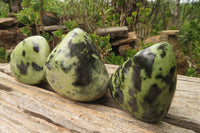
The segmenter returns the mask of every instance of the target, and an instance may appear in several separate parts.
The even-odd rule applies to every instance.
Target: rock
[[[0,30],[0,43],[6,46],[6,48],[9,48],[13,46],[17,46],[15,45],[17,44],[21,41],[27,37],[25,36],[24,36],[20,29],[21,28],[13,27],[12,29],[6,30]]]
[[[14,18],[0,18],[0,28],[4,28],[4,29],[12,26],[17,23],[17,20]]]
[[[6,30],[0,30],[0,40],[5,43],[10,44],[11,41],[12,43],[15,39],[15,37],[16,33],[12,31]]]
[[[114,46],[121,45],[121,44],[130,43],[136,40],[137,38],[136,34],[134,33],[136,32],[128,32],[128,38],[122,39],[119,40],[119,39],[112,42],[110,43]]]
[[[156,36],[148,37],[144,42],[144,44],[151,43],[155,44],[156,43],[164,41],[168,41],[168,36],[166,35],[158,35]]]
[[[118,49],[120,54],[123,55],[126,50],[133,49],[133,48],[130,44],[127,44],[120,46],[119,49]]]
[[[45,12],[43,15],[43,16],[42,20],[44,25],[46,26],[53,25],[57,25],[59,22],[59,20],[56,14],[51,12]]]
[[[131,57],[120,66],[111,77],[110,82],[110,92],[114,100],[125,110],[131,114],[136,118],[146,122],[157,122],[161,120],[167,113],[170,107],[174,94],[176,86],[176,62],[174,52],[172,47],[169,43],[165,42],[161,42],[153,45],[140,51],[135,55]]]

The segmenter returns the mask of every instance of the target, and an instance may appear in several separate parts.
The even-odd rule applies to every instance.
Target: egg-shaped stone
[[[107,89],[108,89],[109,79],[108,73],[96,49],[96,47],[93,43],[91,39],[86,32],[79,28],[76,28],[67,34],[61,42],[62,43],[58,44],[50,54],[47,60],[45,67],[45,72],[47,80],[54,91],[63,96],[72,100],[79,101],[91,101],[103,96]]]
[[[41,81],[45,79],[45,77],[43,69],[46,60],[50,52],[50,49],[48,44],[45,38],[37,35],[38,36],[34,36],[28,37],[22,41],[16,46],[11,55],[10,60],[10,67],[11,71],[16,79],[23,83],[28,84],[37,84],[41,82]]]
[[[110,85],[110,92],[114,100],[125,110],[132,114],[136,118],[142,120],[146,122],[156,122],[162,119],[166,115],[168,111],[173,98],[176,86],[177,77],[176,62],[174,52],[172,47],[169,43],[165,42],[161,42],[153,45],[145,49],[140,51],[134,56],[130,58],[118,68],[111,78]]]

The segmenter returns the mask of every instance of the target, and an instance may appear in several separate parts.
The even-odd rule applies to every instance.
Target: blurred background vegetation
[[[62,29],[50,33],[44,31],[44,27],[45,23],[43,14],[50,12],[53,13],[56,20],[56,24],[65,26],[69,31],[76,27],[80,27],[89,33],[99,51],[104,62],[114,64],[120,65],[128,58],[136,54],[138,50],[134,49],[125,51],[123,56],[115,54],[110,43],[110,36],[100,37],[95,33],[95,29],[99,28],[119,26],[128,26],[129,31],[135,31],[136,34],[142,42],[150,36],[158,35],[159,32],[165,30],[180,30],[178,37],[180,42],[181,49],[186,57],[189,58],[192,64],[188,66],[186,75],[189,76],[200,77],[200,0],[125,0],[0,0],[0,18],[4,18],[9,16],[10,12],[15,14],[25,36],[30,36],[35,34],[39,34],[45,37],[51,45],[55,46],[54,41],[55,36],[59,40],[61,40],[64,34]],[[142,49],[152,44],[142,45]],[[42,31],[41,33],[40,27]]]

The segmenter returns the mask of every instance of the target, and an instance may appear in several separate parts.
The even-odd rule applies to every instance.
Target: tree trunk
[[[21,11],[20,10],[20,0],[17,0],[17,12]]]
[[[174,10],[172,9],[171,8],[172,20],[171,26],[175,26],[177,30],[179,28],[180,24],[179,25],[180,20],[179,22],[180,16],[180,9],[179,11],[180,0],[176,0],[175,2],[175,6]]]

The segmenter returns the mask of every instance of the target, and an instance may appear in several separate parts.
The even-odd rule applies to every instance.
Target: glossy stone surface
[[[108,88],[109,80],[108,74],[106,69],[92,41],[86,32],[81,29],[77,28],[67,34],[64,38],[61,43],[57,45],[51,53],[48,58],[46,63],[45,68],[46,77],[53,90],[59,94],[67,98],[78,101],[90,101],[98,98],[102,96]]]
[[[136,55],[129,59],[118,68],[116,72],[112,75],[110,85],[110,90],[111,94],[114,99],[120,106],[131,114],[138,119],[148,122],[156,122],[162,119],[167,113],[169,109],[171,102],[173,98],[176,86],[176,62],[174,52],[172,47],[169,43],[161,42],[162,43],[155,44],[143,50],[139,51]]]
[[[50,52],[50,49],[46,39],[41,36],[33,36],[25,39],[18,44],[13,51],[11,55],[10,62],[10,67],[11,71],[16,79],[23,83],[30,84],[36,84],[41,82],[45,77],[43,69],[45,62]]]

